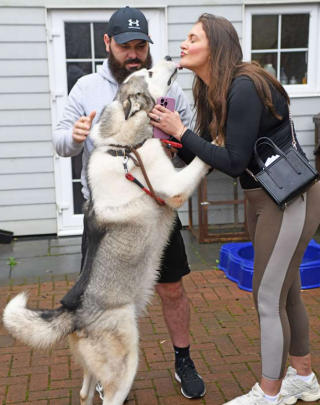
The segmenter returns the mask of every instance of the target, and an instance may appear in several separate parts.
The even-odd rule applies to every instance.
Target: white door
[[[116,9],[87,9],[48,10],[47,26],[48,32],[48,50],[50,85],[52,97],[52,124],[53,130],[62,116],[69,92],[75,83],[81,76],[95,72],[99,69],[103,61],[107,56],[103,41],[103,37],[110,17]],[[58,236],[81,234],[83,229],[83,218],[82,209],[83,197],[81,191],[80,175],[81,171],[81,155],[73,158],[63,158],[55,155],[55,171],[58,229]],[[154,61],[156,62],[167,54],[167,35],[166,8],[141,8],[149,23],[149,31],[154,43],[151,47],[151,53]]]

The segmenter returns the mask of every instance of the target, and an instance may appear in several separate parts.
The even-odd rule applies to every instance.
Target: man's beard
[[[109,68],[113,77],[114,77],[119,84],[122,84],[125,79],[132,73],[139,70],[144,68],[149,69],[151,68],[153,63],[149,47],[147,58],[144,62],[137,58],[132,59],[128,59],[122,64],[117,60],[110,47],[108,60],[109,64]],[[126,65],[130,63],[139,63],[141,67],[136,67],[128,68]]]

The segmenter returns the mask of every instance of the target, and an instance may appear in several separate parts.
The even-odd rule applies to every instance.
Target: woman
[[[196,130],[201,136],[184,127],[177,113],[173,113],[157,105],[150,114],[153,124],[182,142],[185,152],[191,152],[213,167],[233,177],[239,177],[247,200],[247,221],[251,239],[255,249],[253,292],[260,323],[261,339],[262,374],[261,385],[257,383],[249,393],[233,400],[229,404],[257,404],[294,404],[299,397],[306,401],[314,401],[320,398],[320,388],[316,378],[312,372],[309,343],[309,328],[307,314],[300,296],[300,284],[299,267],[305,250],[320,222],[320,183],[310,188],[304,198],[299,198],[283,212],[278,208],[245,170],[247,168],[256,175],[259,170],[253,155],[253,148],[257,139],[263,136],[269,137],[283,150],[290,148],[292,141],[288,109],[289,99],[287,93],[277,80],[257,64],[242,62],[242,53],[237,34],[231,23],[225,19],[208,14],[203,14],[188,35],[188,39],[181,44],[181,67],[189,69],[195,73],[193,91],[197,115]],[[262,145],[259,149],[260,156],[265,160],[273,154],[268,146]],[[283,381],[288,352],[290,356],[291,365]],[[303,152],[297,141],[298,151]]]

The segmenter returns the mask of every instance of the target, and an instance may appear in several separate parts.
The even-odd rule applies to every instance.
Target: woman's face
[[[181,58],[180,63],[181,67],[186,68],[195,72],[196,73],[205,70],[209,67],[209,56],[210,52],[209,47],[209,42],[205,32],[202,27],[202,23],[196,23],[188,34],[187,39],[180,45],[181,51]]]

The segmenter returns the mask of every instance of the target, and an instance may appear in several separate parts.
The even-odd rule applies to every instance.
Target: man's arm
[[[78,155],[81,151],[84,145],[84,142],[89,133],[92,121],[95,115],[95,112],[90,113],[88,117],[85,116],[85,112],[83,108],[83,97],[81,87],[78,81],[72,89],[69,95],[62,119],[58,124],[53,134],[53,141],[54,147],[58,155],[65,157],[70,157]]]

